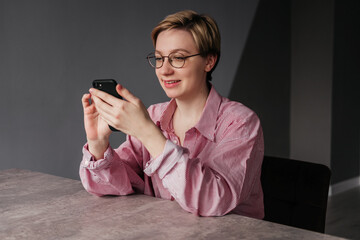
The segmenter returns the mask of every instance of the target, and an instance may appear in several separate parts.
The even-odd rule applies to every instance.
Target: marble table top
[[[119,197],[113,196],[99,197],[93,196],[86,192],[79,181],[26,170],[12,169],[0,171],[0,239],[4,240],[9,239],[80,239],[169,239],[341,239],[336,237],[264,221],[231,214],[221,217],[199,217],[185,211],[175,202],[137,194]]]

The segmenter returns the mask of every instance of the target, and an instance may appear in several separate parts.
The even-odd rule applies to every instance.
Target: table
[[[0,171],[0,239],[75,239],[79,240],[86,239],[217,239],[341,239],[336,237],[273,223],[246,217],[234,214],[230,214],[223,217],[199,217],[185,211],[175,202],[137,194],[117,197],[113,196],[97,197],[86,192],[79,181],[27,170],[11,169]]]

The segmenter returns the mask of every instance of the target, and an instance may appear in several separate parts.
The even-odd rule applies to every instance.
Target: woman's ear
[[[206,58],[206,63],[205,70],[206,72],[210,72],[213,68],[216,63],[217,60],[217,56],[215,55],[208,55]]]

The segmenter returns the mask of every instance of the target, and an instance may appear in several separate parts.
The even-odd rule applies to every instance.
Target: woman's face
[[[185,99],[191,99],[197,96],[199,92],[203,91],[207,88],[206,77],[207,72],[210,71],[213,66],[212,57],[207,57],[205,58],[198,55],[193,57],[187,58],[183,67],[181,68],[175,68],[170,65],[168,58],[166,58],[161,68],[156,69],[156,74],[162,87],[169,98]],[[158,36],[156,43],[156,54],[159,54],[163,56],[167,56],[172,53],[182,53],[185,57],[200,53],[190,32],[180,29],[172,29],[161,32]]]

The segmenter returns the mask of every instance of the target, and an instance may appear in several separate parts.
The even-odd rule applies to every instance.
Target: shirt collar
[[[170,125],[171,120],[177,106],[176,103],[175,99],[171,99],[167,106],[166,107],[160,119],[157,123],[157,124],[163,131],[167,131],[167,132],[171,131],[172,127]]]
[[[194,127],[205,137],[211,141],[214,141],[215,132],[218,113],[221,101],[221,97],[218,93],[212,85],[202,114],[198,123]],[[175,111],[176,107],[176,103],[175,99],[171,99],[157,125],[163,130],[168,131],[166,132],[172,131],[172,127],[170,126],[171,120]]]
[[[212,86],[208,97],[201,117],[199,121],[195,126],[195,127],[203,136],[212,141],[214,141],[218,113],[221,101],[221,97],[214,87]]]

